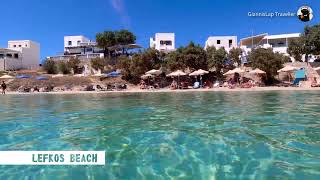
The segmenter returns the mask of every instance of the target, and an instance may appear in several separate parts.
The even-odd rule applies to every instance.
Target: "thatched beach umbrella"
[[[171,77],[176,77],[183,76],[187,75],[187,74],[180,70],[178,70],[176,71],[171,73],[166,76]]]
[[[144,74],[146,75],[142,75],[141,78],[143,79],[147,79],[155,76],[151,75],[152,74]]]
[[[239,73],[240,74],[246,72],[240,68],[236,68],[232,70],[234,73]]]
[[[230,70],[222,75],[226,76],[229,75],[233,75],[234,73],[234,71],[232,70]]]
[[[14,79],[14,77],[9,75],[4,75],[0,77],[0,79]]]
[[[317,71],[320,70],[320,67],[316,67],[316,68],[313,69]]]
[[[285,66],[285,67],[277,71],[278,73],[283,72],[290,72],[300,69],[295,67],[288,65],[290,66]]]
[[[160,75],[162,72],[163,71],[153,69],[145,73],[146,74],[156,75]]]
[[[210,72],[200,69],[199,70],[192,72],[194,73],[189,74],[189,76],[200,76],[200,82],[201,80],[200,84],[202,85],[202,75],[207,74]]]
[[[249,74],[266,74],[266,72],[261,70],[258,68],[256,68],[256,69],[249,72]]]
[[[178,83],[179,85],[180,77],[181,76],[186,76],[187,74],[180,70],[178,70],[176,71],[171,73],[166,76],[171,77],[178,77]]]
[[[142,79],[146,80],[147,78],[148,82],[148,86],[150,84],[149,81],[149,79],[154,77],[154,75],[148,74],[144,74],[146,75],[142,75],[141,78]]]
[[[289,66],[286,66],[283,68],[277,71],[279,73],[283,72],[287,72],[289,77],[289,81],[291,81],[290,73],[293,71],[298,70],[299,70],[299,68],[288,65]]]
[[[201,76],[205,74],[208,74],[210,72],[200,69],[196,71],[195,71],[188,75],[191,76]]]
[[[266,72],[262,70],[261,70],[258,68],[255,69],[250,71],[249,74],[257,75],[255,76],[261,79],[258,79],[261,81],[262,76],[266,74]]]

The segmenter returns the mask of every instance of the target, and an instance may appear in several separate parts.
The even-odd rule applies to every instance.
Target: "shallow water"
[[[106,150],[106,166],[0,166],[0,179],[142,179],[320,179],[320,92],[194,92],[192,93],[152,93],[116,95],[99,95],[95,94],[79,95],[0,96],[0,150]]]

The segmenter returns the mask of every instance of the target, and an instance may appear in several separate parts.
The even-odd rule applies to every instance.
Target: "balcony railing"
[[[82,55],[83,54],[73,55],[67,55],[57,56],[49,57],[49,59],[51,59],[55,61],[67,61],[71,58],[74,57],[72,58],[77,58],[81,60],[88,60],[99,57],[103,58],[104,57],[103,53],[92,53],[88,54],[84,54]]]

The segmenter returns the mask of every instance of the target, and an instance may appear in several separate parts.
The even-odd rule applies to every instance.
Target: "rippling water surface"
[[[0,173],[1,179],[122,179],[258,179],[320,179],[320,92],[314,92],[200,92],[198,93],[167,93],[111,95],[76,95],[0,96],[0,150],[106,150],[106,166],[0,166]]]

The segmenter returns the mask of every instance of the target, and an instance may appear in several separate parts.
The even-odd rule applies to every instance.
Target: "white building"
[[[38,43],[28,40],[18,40],[16,41],[8,41],[8,48],[1,48],[0,51],[0,70],[8,70],[27,69],[34,69],[38,67],[39,67],[40,59],[40,46]]]
[[[64,51],[63,55],[59,55],[50,57],[47,57],[56,60],[68,60],[72,57],[75,57],[80,59],[81,60],[90,60],[90,59],[98,57],[103,58],[104,54],[102,49],[98,47],[96,42],[90,40],[84,36],[80,35],[81,36],[65,36],[64,39]]]
[[[289,56],[287,52],[289,41],[292,39],[300,37],[300,33],[283,34],[275,35],[269,35],[266,33],[258,35],[249,37],[241,39],[240,42],[240,46],[245,53],[246,53],[250,52],[252,48],[260,47],[265,48],[272,48],[274,52],[282,53],[283,54]],[[293,57],[291,59],[294,61]]]
[[[232,48],[236,48],[237,46],[237,36],[210,36],[207,40],[205,44],[205,49],[212,46],[216,47],[218,49],[223,47],[228,53]]]
[[[150,39],[150,48],[154,48],[160,51],[167,52],[174,51],[175,49],[175,34],[173,33],[156,33],[154,39],[152,36]]]

